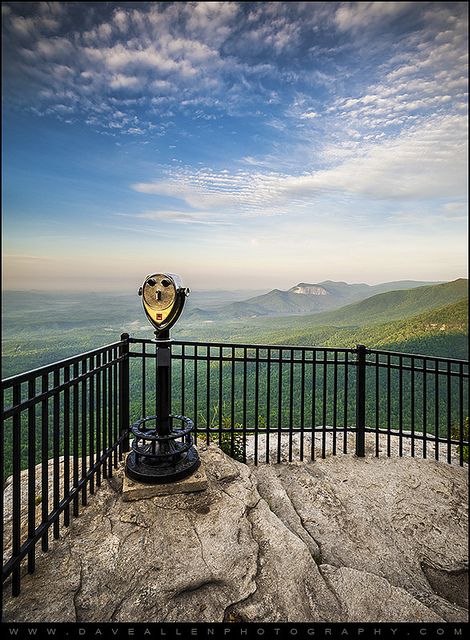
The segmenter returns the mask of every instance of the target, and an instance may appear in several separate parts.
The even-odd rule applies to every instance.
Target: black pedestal
[[[156,464],[149,462],[134,451],[130,452],[126,461],[126,473],[131,479],[148,484],[160,484],[169,483],[184,479],[192,474],[200,465],[200,460],[195,448],[191,447],[176,463],[167,462]]]
[[[130,478],[139,482],[150,484],[159,484],[175,482],[191,475],[200,465],[199,456],[193,444],[191,433],[193,422],[187,417],[170,415],[165,420],[165,430],[159,425],[157,416],[150,416],[139,420],[129,429],[135,437],[132,443],[132,450],[126,458],[126,473]],[[179,429],[172,428],[173,420],[179,420],[183,423],[183,427]],[[156,424],[155,428],[148,428],[148,424],[153,422]]]

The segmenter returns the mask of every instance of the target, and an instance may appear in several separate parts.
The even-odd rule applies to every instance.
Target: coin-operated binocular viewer
[[[147,276],[139,291],[146,316],[155,329],[155,342],[157,346],[156,389],[156,415],[144,417],[133,424],[130,429],[134,436],[131,450],[126,461],[126,472],[129,477],[140,482],[153,484],[174,482],[190,475],[199,467],[200,461],[191,434],[193,423],[189,417],[170,414],[171,398],[171,375],[170,330],[181,314],[186,298],[191,291],[183,286],[179,277],[171,274],[154,274]],[[174,422],[180,423],[175,427]]]

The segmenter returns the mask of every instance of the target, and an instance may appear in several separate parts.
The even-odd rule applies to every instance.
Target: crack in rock
[[[203,543],[197,530],[197,528],[195,524],[190,517],[188,519],[191,525],[198,540],[200,546],[201,552],[201,558],[203,562],[209,571],[212,576],[212,570],[210,566],[208,564],[205,557]]]
[[[81,622],[80,608],[77,602],[77,599],[83,587],[83,566],[79,557],[78,560],[80,569],[79,570],[79,585],[73,595],[72,599],[75,612],[75,622]]]
[[[251,514],[258,506],[262,499],[261,496],[254,506],[246,506],[245,511],[242,517],[246,517],[250,524],[250,534],[252,539],[255,543],[257,548],[256,555],[256,568],[254,573],[251,578],[254,588],[247,596],[231,604],[224,610],[223,619],[224,622],[232,622],[243,621],[236,610],[240,605],[248,602],[251,597],[255,594],[258,588],[257,581],[262,569],[261,561],[260,557],[261,553],[261,546],[254,533],[254,524],[251,518]]]
[[[312,553],[312,556],[317,566],[321,560],[322,556],[322,548],[319,540],[315,538],[310,530],[307,526],[299,511],[297,509],[294,502],[292,497],[286,488],[285,492],[294,511],[298,517],[301,525],[303,529],[316,545],[318,549],[318,555],[317,559]]]

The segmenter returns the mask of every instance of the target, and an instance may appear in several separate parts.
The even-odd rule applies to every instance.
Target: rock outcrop
[[[294,293],[308,295],[316,296],[320,295],[322,296],[326,295],[330,295],[326,289],[320,285],[314,284],[301,283],[288,290]]]
[[[467,470],[454,465],[410,458],[356,458],[352,454],[332,456],[317,461],[248,466],[235,461],[213,445],[199,448],[210,488],[198,493],[163,496],[126,502],[121,497],[123,467],[100,487],[81,514],[44,555],[38,551],[36,573],[23,575],[21,595],[14,599],[6,592],[4,620],[18,622],[103,621],[209,621],[320,621],[333,622],[402,621],[437,622],[466,620],[468,573],[467,546]]]

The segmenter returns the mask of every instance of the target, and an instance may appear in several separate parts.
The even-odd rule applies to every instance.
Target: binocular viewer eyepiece
[[[169,330],[175,323],[181,314],[184,306],[185,299],[190,294],[190,289],[183,286],[182,282],[179,276],[172,274],[153,274],[147,276],[143,284],[139,289],[138,293],[142,298],[143,307],[148,320],[153,325],[157,336]]]

